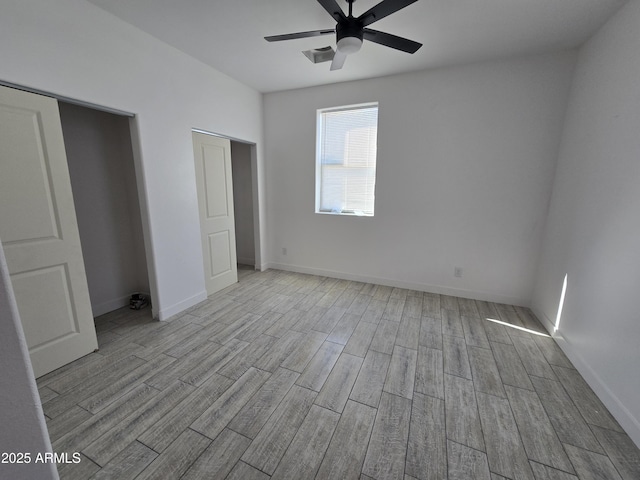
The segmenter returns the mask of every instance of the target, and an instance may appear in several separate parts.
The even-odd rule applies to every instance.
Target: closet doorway
[[[93,315],[96,317],[127,305],[133,293],[141,293],[149,298],[150,289],[134,158],[130,129],[133,118],[59,101],[60,114],[72,188]]]
[[[237,265],[255,269],[259,262],[259,254],[260,248],[258,216],[258,193],[256,145],[203,131],[194,129],[193,134],[195,173],[199,210],[206,291],[209,296],[238,281]]]

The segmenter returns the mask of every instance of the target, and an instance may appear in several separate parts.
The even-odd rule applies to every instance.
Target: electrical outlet
[[[464,275],[463,274],[462,268],[458,267],[454,267],[454,276],[460,278]]]
[[[287,249],[288,248],[284,247],[282,249],[282,255],[285,256],[287,255]]]

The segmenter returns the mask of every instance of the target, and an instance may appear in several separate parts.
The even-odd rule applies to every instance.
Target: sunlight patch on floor
[[[546,337],[550,337],[550,335],[540,332],[523,327],[522,327],[515,325],[499,320],[486,317],[485,319],[491,322],[492,322],[523,331],[533,334]]]

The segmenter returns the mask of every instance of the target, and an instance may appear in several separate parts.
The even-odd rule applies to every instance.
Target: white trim
[[[378,123],[379,101],[334,107],[322,108],[316,110],[316,128],[315,151],[315,213],[346,216],[373,217],[375,212],[375,188],[372,197],[373,202],[371,206],[371,212],[366,212],[356,213],[351,209],[337,211],[326,209],[322,209],[324,184],[323,179],[323,165],[322,161],[323,153],[323,146],[327,137],[325,130],[325,125],[326,119],[325,114],[337,112],[354,112],[360,110],[371,109],[375,109],[376,113],[376,137],[375,141],[377,146],[377,128]],[[373,157],[373,173],[374,185],[376,177],[377,147],[376,148],[376,153]],[[352,168],[344,164],[342,166],[346,168],[345,173]],[[344,142],[347,139],[343,139],[343,147],[348,148]]]
[[[151,295],[147,292],[131,292],[131,294],[113,299],[99,304],[92,307],[93,316],[97,317],[115,310],[129,305],[132,293],[139,293],[145,296],[150,299]]]
[[[236,142],[241,143],[252,146],[254,146],[257,144],[254,142],[245,140],[234,137],[224,134],[216,133],[209,131],[196,128],[191,128],[192,133],[198,133],[211,136],[227,139]]]
[[[97,305],[92,305],[93,316],[97,317],[112,311],[120,308],[129,304],[130,295],[127,295],[104,302]]]
[[[532,306],[531,308],[534,313],[538,318],[538,319],[543,325],[548,332],[553,332],[554,328],[554,323],[547,317],[545,313]],[[561,338],[559,331],[553,335],[554,339]]]
[[[278,263],[268,263],[263,265],[263,269],[269,268],[300,273],[323,276],[342,279],[387,286],[440,294],[449,295],[478,300],[528,307],[530,303],[529,299],[512,297],[480,291],[474,291],[450,287],[435,285],[412,282],[407,282],[395,279],[355,274],[345,272]]]
[[[633,441],[640,446],[640,423],[639,419],[635,418],[595,371],[585,360],[573,345],[561,335],[561,328],[551,336],[576,368],[597,396],[603,403]],[[553,323],[544,312],[534,306],[531,306],[533,312],[549,332],[553,332],[554,327]]]
[[[255,262],[256,263],[254,258],[244,257],[237,257],[237,263],[243,265],[251,266],[255,266]]]
[[[195,295],[173,305],[169,307],[158,311],[158,320],[164,321],[177,314],[182,312],[191,307],[207,299],[207,291],[203,291]]]
[[[136,117],[133,113],[105,106],[83,101],[46,91],[9,82],[0,79],[0,85],[19,90],[56,99],[56,100],[105,112],[121,116],[132,117]]]

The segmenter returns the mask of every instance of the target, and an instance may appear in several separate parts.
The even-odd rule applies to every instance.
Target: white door
[[[224,138],[193,132],[193,138],[197,189],[201,228],[201,233],[207,294],[210,295],[238,281],[237,276],[236,251],[230,141]]]
[[[0,240],[4,249],[16,299],[35,375],[39,377],[97,349],[97,340],[88,291],[57,101],[53,99],[0,86]]]

